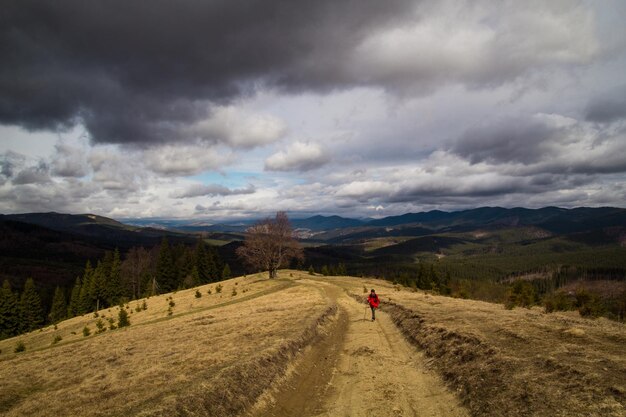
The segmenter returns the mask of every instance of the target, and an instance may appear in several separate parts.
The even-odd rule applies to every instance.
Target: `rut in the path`
[[[422,354],[409,345],[385,313],[377,314],[377,321],[371,323],[369,316],[364,320],[364,306],[348,296],[338,287],[327,282],[307,281],[305,285],[315,285],[325,292],[330,302],[337,302],[340,313],[331,333],[320,343],[315,346],[301,358],[296,372],[275,397],[276,403],[262,413],[262,417],[275,417],[348,416],[352,417],[421,416],[463,417],[468,415],[453,393],[448,391],[437,375],[427,369]]]

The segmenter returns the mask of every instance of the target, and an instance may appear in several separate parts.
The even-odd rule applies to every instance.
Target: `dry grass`
[[[62,322],[55,333],[50,329],[21,337],[27,347],[26,353],[12,354],[15,339],[1,342],[3,352],[0,358],[0,413],[9,416],[143,416],[164,415],[218,416],[241,414],[271,382],[282,374],[293,354],[315,339],[320,322],[334,311],[317,289],[291,281],[269,280],[251,276],[225,282],[221,295],[206,295],[206,288],[201,288],[202,298],[195,298],[195,289],[171,294],[175,302],[174,315],[166,316],[170,294],[148,299],[148,310],[131,314],[131,327],[105,332],[96,336],[83,337],[80,332],[87,322],[94,331],[94,314]],[[51,347],[50,341],[56,332],[62,335],[63,341]],[[237,282],[238,295],[232,298],[231,291]]]
[[[214,308],[238,301],[252,298],[270,292],[280,290],[291,283],[282,280],[270,281],[262,274],[256,274],[245,277],[240,277],[221,282],[222,288],[221,293],[216,293],[217,283],[204,285],[199,287],[133,301],[126,304],[129,317],[132,326],[144,325],[168,318],[168,312],[170,297],[175,304],[172,308],[172,317],[197,312],[201,310]],[[90,329],[92,338],[96,330],[96,323],[100,318],[109,328],[107,319],[112,318],[117,322],[119,307],[98,310],[98,317],[91,313],[64,321],[58,324],[56,331],[53,325],[25,335],[0,341],[0,360],[12,355],[17,340],[23,341],[28,351],[50,347],[56,335],[62,338],[58,345],[84,340],[82,330],[86,326]],[[137,307],[141,307],[145,301],[148,310],[135,311]],[[197,289],[202,294],[200,298],[194,297]],[[237,288],[237,296],[232,296],[232,288]],[[208,294],[209,288],[213,294]]]
[[[502,305],[443,297],[396,288],[384,281],[370,280],[364,284],[376,289],[383,302],[383,310],[388,312],[407,338],[422,348],[431,359],[431,365],[441,373],[451,387],[459,393],[474,416],[616,416],[626,416],[626,327],[622,324],[604,319],[591,320],[579,317],[577,312],[545,314],[541,308],[505,310]],[[356,297],[362,298],[363,280],[341,279],[342,285]]]

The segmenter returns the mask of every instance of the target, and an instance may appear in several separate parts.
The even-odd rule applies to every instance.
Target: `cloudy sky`
[[[83,1],[2,0],[0,30],[0,213],[54,211],[76,213],[89,212],[117,218],[140,217],[172,217],[220,219],[265,215],[283,209],[300,218],[313,213],[363,217],[375,217],[434,209],[453,210],[483,206],[626,206],[626,2],[619,0],[589,1],[563,0],[537,1],[271,0]]]

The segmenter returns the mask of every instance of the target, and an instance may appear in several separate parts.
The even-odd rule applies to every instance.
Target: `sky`
[[[591,1],[563,0],[539,1],[271,0],[83,1],[2,0],[0,30],[0,213],[47,212],[92,213],[115,218],[148,218],[231,219],[266,216],[283,209],[295,218],[318,214],[373,218],[436,209],[451,211],[483,206],[524,207],[626,206],[626,2],[619,0]]]

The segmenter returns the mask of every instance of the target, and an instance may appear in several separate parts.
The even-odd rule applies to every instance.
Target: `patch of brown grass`
[[[251,276],[239,279],[238,290],[248,285],[249,291],[236,297],[209,295],[202,288],[203,297],[195,299],[195,289],[149,298],[146,312],[132,313],[130,327],[85,337],[81,334],[67,342],[70,329],[82,329],[86,322],[96,322],[92,314],[60,323],[59,330],[64,332],[63,341],[52,346],[44,332],[23,336],[27,346],[26,352],[5,354],[4,347],[0,363],[0,414],[11,416],[126,416],[181,415],[202,416],[233,415],[246,409],[284,370],[291,357],[301,348],[315,339],[320,323],[334,311],[316,289],[289,281],[263,280]],[[167,317],[168,297],[173,296],[176,303],[173,316]],[[232,280],[223,284],[225,293],[234,285]]]
[[[516,416],[621,417],[626,415],[626,328],[623,324],[604,319],[591,320],[579,317],[577,312],[545,314],[540,308],[505,310],[502,305],[476,301],[456,299],[403,289],[397,290],[385,281],[344,279],[342,286],[356,298],[362,299],[361,286],[375,287],[382,301],[382,309],[387,312],[409,340],[421,348],[430,359],[431,366],[439,371],[451,388],[457,390],[471,413],[476,416]]]

